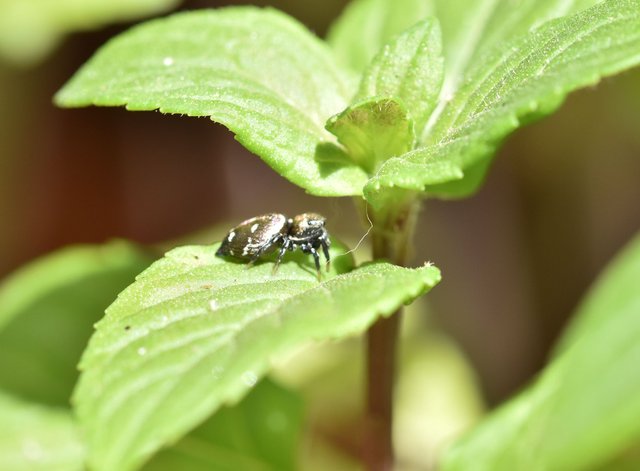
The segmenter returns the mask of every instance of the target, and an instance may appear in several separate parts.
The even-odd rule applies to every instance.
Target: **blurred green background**
[[[475,197],[460,201],[429,201],[425,204],[416,237],[415,265],[431,260],[443,270],[443,282],[429,296],[431,320],[416,325],[438,327],[454,339],[475,368],[483,396],[489,405],[497,404],[526,383],[539,370],[577,302],[606,262],[640,227],[640,71],[635,70],[574,94],[555,115],[516,133],[504,145],[482,190]],[[52,105],[51,97],[100,45],[133,23],[112,23],[107,26],[88,24],[63,38],[36,60],[33,52],[20,53],[21,41],[2,44],[13,53],[0,59],[0,221],[0,277],[38,256],[71,243],[101,242],[118,236],[148,244],[166,241],[270,211],[292,214],[312,210],[326,214],[332,235],[354,244],[365,232],[349,199],[317,199],[292,186],[235,142],[230,132],[208,120],[104,109],[59,110]],[[293,15],[321,36],[347,2],[343,0],[252,2],[272,5]],[[193,0],[180,3],[179,9],[205,8],[237,3]],[[213,242],[203,237],[195,239],[202,243]],[[0,9],[11,1],[0,0]]]

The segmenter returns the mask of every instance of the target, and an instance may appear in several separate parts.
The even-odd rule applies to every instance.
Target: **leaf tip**
[[[442,275],[440,269],[434,265],[432,261],[424,261],[422,268],[427,276],[424,278],[428,280],[430,288],[436,285],[442,280]]]

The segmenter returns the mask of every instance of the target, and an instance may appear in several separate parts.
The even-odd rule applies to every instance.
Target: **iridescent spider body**
[[[330,260],[329,249],[330,243],[329,234],[324,226],[325,218],[317,213],[304,213],[291,218],[279,213],[271,213],[246,220],[229,231],[215,254],[219,256],[228,256],[247,261],[250,266],[263,255],[271,252],[279,247],[280,249],[273,270],[274,275],[286,251],[291,251],[298,249],[313,256],[317,272],[320,280],[320,263],[318,251],[321,248],[326,259],[328,271]]]

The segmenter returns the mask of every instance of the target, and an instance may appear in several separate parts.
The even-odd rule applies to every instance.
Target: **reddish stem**
[[[367,385],[368,393],[366,431],[364,456],[368,471],[385,471],[393,469],[394,455],[392,439],[393,411],[393,394],[395,374],[396,346],[400,321],[400,310],[390,317],[380,319],[369,329],[367,337],[367,368],[368,372]]]
[[[367,332],[367,391],[366,432],[364,448],[364,461],[369,471],[383,471],[392,470],[394,466],[393,431],[393,406],[397,345],[402,309],[399,309],[389,317],[379,319]],[[410,201],[391,217],[374,218],[373,247],[373,260],[386,259],[398,265],[405,266],[410,252],[410,245],[420,204],[414,200]]]

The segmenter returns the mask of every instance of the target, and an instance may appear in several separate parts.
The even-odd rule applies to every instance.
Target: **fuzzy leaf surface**
[[[363,101],[351,106],[341,113],[331,118],[328,122],[326,128],[337,136],[338,140],[346,149],[352,160],[356,161],[363,168],[372,173],[379,165],[390,157],[402,155],[411,149],[415,140],[414,125],[403,105],[390,98],[382,98]]]
[[[526,35],[496,46],[475,63],[466,75],[464,84],[447,103],[427,136],[423,146],[403,156],[387,161],[380,171],[365,187],[365,196],[376,205],[377,193],[391,187],[398,187],[444,197],[463,197],[476,190],[480,183],[495,151],[505,137],[524,123],[543,117],[558,108],[568,93],[576,89],[597,83],[602,77],[617,73],[637,65],[640,61],[640,0],[606,0],[598,5],[569,17],[548,22]],[[443,164],[450,174],[429,172],[429,168],[434,167],[441,173]]]
[[[640,438],[640,377],[637,373],[640,362],[640,292],[637,288],[637,268],[640,264],[640,239],[636,239],[604,274],[577,313],[563,348],[545,369],[539,379],[520,395],[492,414],[445,455],[443,469],[447,471],[472,469],[482,471],[529,469],[552,470],[577,470],[598,469],[638,442]]]
[[[357,96],[361,100],[376,96],[385,96],[397,99],[407,108],[417,130],[422,130],[437,102],[443,79],[443,61],[440,29],[436,20],[428,19],[417,24],[383,47],[364,73]]]
[[[275,10],[250,7],[231,7],[215,10],[202,10],[178,14],[135,27],[107,43],[56,95],[58,105],[69,107],[88,106],[125,106],[131,110],[158,110],[167,113],[209,117],[230,129],[245,147],[260,157],[281,175],[313,194],[328,196],[359,195],[366,180],[366,173],[353,162],[336,155],[337,149],[325,152],[336,139],[323,128],[326,120],[346,107],[356,88],[354,77],[338,66],[325,44],[292,18]]]
[[[65,34],[92,29],[114,22],[127,21],[165,11],[177,5],[180,0],[58,0],[54,1],[40,0],[0,0],[0,56],[17,63],[26,64],[41,60],[62,38]]]
[[[570,15],[596,4],[599,0],[520,0],[515,4],[509,4],[501,0],[430,0],[433,10],[432,14],[439,19],[443,36],[443,50],[445,58],[445,79],[441,95],[441,107],[438,112],[442,111],[443,107],[462,85],[469,70],[482,64],[486,52],[519,36],[524,34],[550,20]]]
[[[71,393],[78,376],[77,363],[93,331],[93,324],[104,315],[104,311],[120,291],[130,284],[138,274],[151,264],[153,258],[135,246],[121,241],[117,241],[102,245],[74,246],[62,249],[34,261],[15,272],[0,284],[0,387],[20,397],[51,405],[68,407]]]
[[[437,18],[442,30],[443,53],[445,58],[445,79],[440,98],[439,114],[461,84],[468,70],[482,60],[484,52],[552,19],[569,15],[596,4],[599,0],[519,0],[517,5],[510,5],[500,0],[354,0],[349,4],[330,30],[328,40],[338,57],[359,72],[363,71],[379,51],[394,37],[420,21],[430,16]]]
[[[9,471],[83,471],[84,449],[69,411],[62,410],[24,401],[0,390],[0,469]]]
[[[299,444],[303,426],[303,402],[298,395],[265,378],[239,403],[230,407],[223,407],[204,423],[192,431],[174,445],[159,452],[148,464],[143,467],[143,471],[234,471],[273,470],[292,471],[298,469]]]
[[[389,315],[439,282],[439,271],[431,266],[415,269],[400,268],[386,263],[370,264],[351,271],[351,261],[335,243],[332,252],[332,271],[319,283],[310,256],[298,252],[286,258],[276,276],[271,275],[272,263],[261,263],[251,268],[214,256],[217,246],[191,246],[175,249],[140,275],[135,283],[125,290],[100,322],[81,362],[82,375],[74,396],[77,413],[89,441],[90,464],[98,471],[118,469],[124,471],[135,469],[158,448],[176,440],[203,421],[222,405],[239,400],[267,370],[272,359],[292,352],[312,341],[342,338],[362,332],[380,316]]]
[[[391,39],[409,28],[432,13],[435,9],[433,2],[422,0],[354,0],[349,3],[343,12],[330,29],[327,38],[336,55],[341,62],[359,73],[363,72],[370,62]]]

